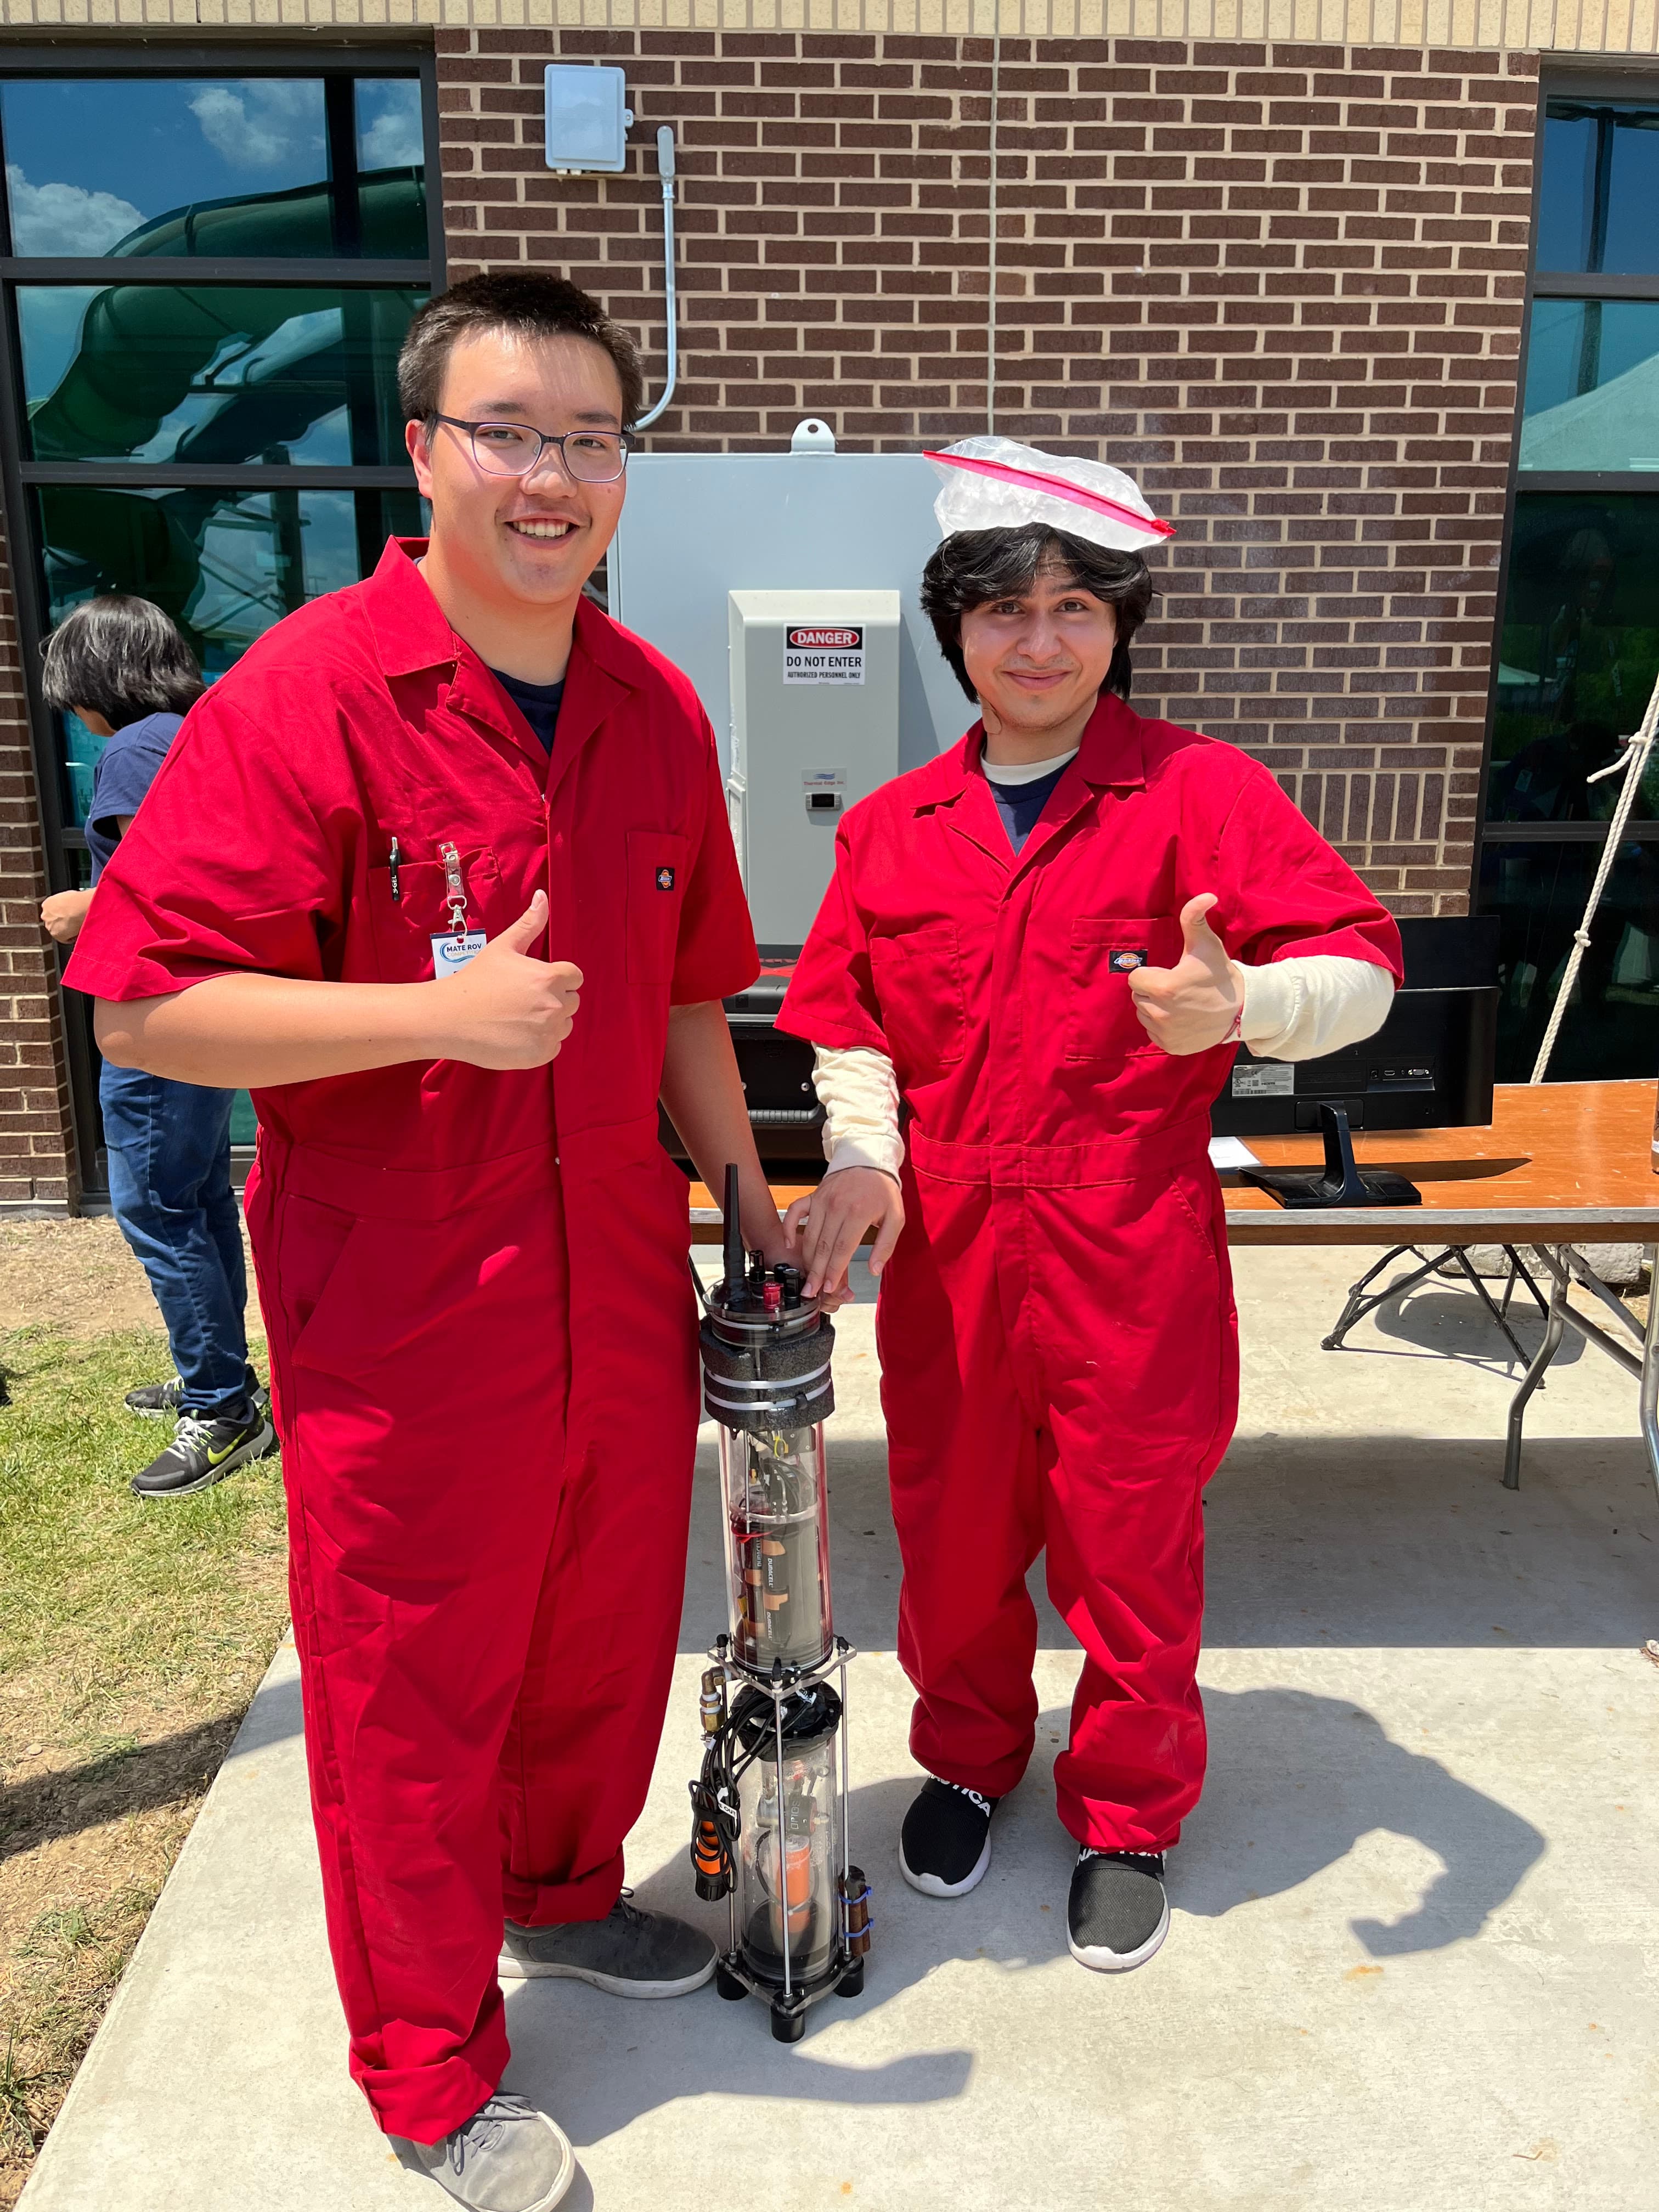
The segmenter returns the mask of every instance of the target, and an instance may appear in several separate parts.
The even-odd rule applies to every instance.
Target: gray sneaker
[[[714,1971],[717,1948],[706,1935],[678,1919],[635,1907],[625,1893],[604,1920],[557,1923],[532,1929],[507,1922],[498,1970],[501,1978],[573,1978],[617,1996],[642,1998],[671,1997],[688,1993],[708,1983]]]
[[[455,2202],[474,2212],[549,2212],[565,2196],[576,2169],[573,2146],[553,2121],[520,2097],[497,2092],[461,2127],[431,2146],[392,2136],[399,2161],[408,2169],[429,2175]]]

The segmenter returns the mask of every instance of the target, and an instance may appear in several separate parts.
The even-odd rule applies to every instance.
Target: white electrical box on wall
[[[901,606],[897,590],[731,590],[728,595],[732,721],[728,792],[735,840],[757,935],[764,956],[792,952],[803,944],[833,871],[835,832],[844,810],[898,773]]]
[[[559,173],[621,173],[627,166],[626,131],[635,118],[626,105],[625,71],[615,65],[548,64],[544,72],[544,155],[547,167]]]

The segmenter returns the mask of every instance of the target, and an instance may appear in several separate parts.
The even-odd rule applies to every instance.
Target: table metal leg
[[[1470,1259],[1466,1248],[1457,1247],[1452,1249],[1461,1271],[1477,1292],[1495,1324],[1498,1328],[1517,1358],[1524,1364],[1526,1359],[1524,1349],[1509,1326],[1505,1315],[1494,1302]]]
[[[1647,1255],[1650,1272],[1649,1310],[1644,1343],[1639,1399],[1641,1431],[1656,1488],[1659,1490],[1659,1247],[1649,1247]]]
[[[1369,1286],[1384,1269],[1408,1253],[1418,1254],[1419,1247],[1403,1246],[1391,1249],[1350,1289],[1344,1309],[1333,1331],[1322,1342],[1322,1349],[1340,1349],[1347,1331],[1367,1314],[1417,1285],[1440,1265],[1448,1254],[1439,1251],[1415,1269],[1370,1297],[1364,1295]]]
[[[1523,1417],[1527,1402],[1542,1382],[1546,1371],[1559,1350],[1566,1325],[1565,1308],[1569,1278],[1564,1265],[1556,1274],[1548,1308],[1547,1325],[1541,1347],[1528,1368],[1511,1403],[1509,1413],[1504,1484],[1509,1490],[1519,1490]],[[1659,1378],[1659,1367],[1656,1367],[1656,1378]]]
[[[1510,1274],[1505,1288],[1504,1310],[1506,1316],[1516,1279],[1525,1283],[1541,1315],[1547,1318],[1549,1305],[1521,1257],[1519,1250],[1513,1246],[1506,1245],[1503,1248],[1510,1263]]]

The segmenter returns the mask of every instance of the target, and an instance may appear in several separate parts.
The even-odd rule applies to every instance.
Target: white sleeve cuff
[[[828,1159],[824,1172],[825,1177],[844,1170],[857,1168],[874,1169],[898,1181],[902,1167],[904,1150],[902,1138],[896,1133],[887,1143],[865,1142],[846,1136],[838,1142]]]
[[[852,1167],[870,1167],[897,1178],[905,1153],[898,1123],[899,1092],[892,1061],[884,1054],[869,1048],[815,1048],[813,1082],[825,1115],[822,1140],[829,1173]]]

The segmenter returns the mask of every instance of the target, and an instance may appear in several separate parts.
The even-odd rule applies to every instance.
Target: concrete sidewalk
[[[833,1462],[838,1625],[866,1650],[850,1679],[856,1849],[876,1885],[877,1945],[864,1997],[819,2007],[797,2050],[775,2045],[757,2005],[621,2003],[572,1984],[520,1984],[509,1996],[514,2086],[556,2113],[580,2149],[574,2212],[738,2203],[744,2212],[981,2212],[1121,2203],[1145,2212],[1228,2208],[1455,2212],[1525,2207],[1647,2212],[1659,2185],[1659,1672],[1639,1650],[1659,1629],[1659,1517],[1634,1434],[1635,1387],[1595,1352],[1565,1353],[1534,1411],[1522,1493],[1500,1489],[1502,1416],[1513,1381],[1473,1297],[1447,1285],[1357,1331],[1345,1355],[1316,1349],[1362,1255],[1239,1255],[1247,1382],[1240,1439],[1209,1493],[1208,1791],[1171,1864],[1172,1933],[1159,1958],[1131,1977],[1091,1977],[1066,1956],[1064,1903],[1072,1849],[1054,1822],[1048,1775],[1077,1667],[1069,1637],[1044,1608],[1039,1761],[998,1819],[994,1870],[970,1898],[949,1905],[909,1893],[894,1865],[897,1827],[915,1779],[904,1744],[908,1696],[891,1656],[896,1587],[867,1307],[843,1316]],[[295,1668],[287,1650],[272,1668],[23,2197],[29,2212],[435,2212],[447,2199],[394,2164],[347,2079],[307,1820]],[[678,1676],[650,1803],[629,1845],[630,1875],[641,1901],[696,1917],[685,1856],[701,1653],[725,1619],[707,1431]]]

